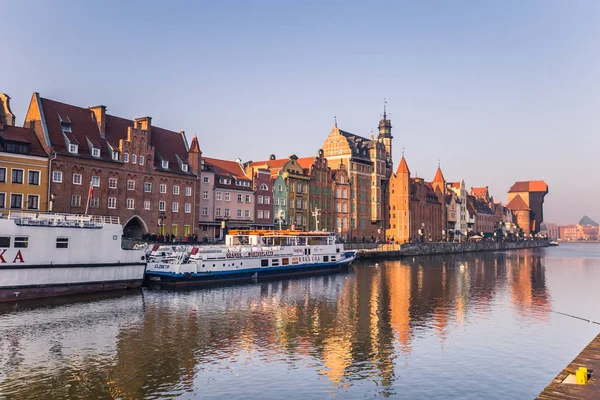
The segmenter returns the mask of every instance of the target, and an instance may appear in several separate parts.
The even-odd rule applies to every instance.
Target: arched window
[[[260,190],[264,191],[268,190],[268,186],[266,184],[262,184],[260,187]]]

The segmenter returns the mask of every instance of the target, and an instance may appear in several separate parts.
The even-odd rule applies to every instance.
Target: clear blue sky
[[[292,1],[131,2],[127,1],[6,1],[2,2],[3,57],[0,63],[0,91],[12,96],[12,107],[21,125],[32,93],[80,106],[107,105],[109,113],[130,118],[151,115],[155,125],[198,135],[204,155],[227,159],[260,160],[273,153],[279,157],[316,155],[337,116],[340,128],[364,136],[377,127],[385,97],[388,101],[394,133],[394,161],[397,165],[404,146],[411,171],[432,180],[439,157],[447,180],[465,179],[468,187],[488,185],[495,198],[506,201],[506,191],[515,180],[545,179],[551,188],[545,207],[546,222],[573,223],[585,214],[600,221],[600,182],[598,172],[600,141],[600,1],[528,1],[412,1],[408,2]]]

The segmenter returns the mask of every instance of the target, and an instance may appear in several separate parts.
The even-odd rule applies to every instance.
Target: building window
[[[167,189],[167,188],[166,184],[160,184],[159,189],[160,193],[166,193]]]
[[[92,152],[93,157],[100,157],[100,149],[96,148],[94,148],[93,147]]]
[[[277,205],[281,204],[280,203],[279,198],[275,198],[274,200],[274,204]]]
[[[6,193],[0,193],[0,209],[3,209],[7,206],[5,205],[6,199]]]
[[[173,186],[173,194],[175,195],[179,195],[179,188],[180,190],[179,186]]]
[[[144,203],[144,209],[146,210],[150,210],[151,208],[151,204],[149,200],[145,200]]]
[[[162,160],[162,167],[163,169],[167,169],[169,166],[169,162],[166,160]]]
[[[282,185],[278,185],[278,190],[279,192],[283,192],[283,186]]]
[[[53,171],[53,182],[58,183],[62,183],[62,172],[58,171]]]
[[[243,210],[239,209],[237,211],[237,217],[240,218],[242,217],[242,211]]]
[[[132,164],[136,164],[137,161],[136,156],[137,155],[133,154],[131,156],[131,162]]]
[[[128,209],[133,210],[135,206],[135,200],[132,198],[127,198],[126,203],[127,210]]]
[[[203,207],[202,210],[202,215],[204,216],[208,216],[208,207]]]
[[[238,194],[237,197],[237,202],[239,203],[243,202],[243,196],[242,194]]]
[[[345,204],[344,202],[342,205],[342,212],[346,213],[348,211],[347,206],[346,202]]]
[[[40,183],[40,172],[38,171],[31,171],[31,169],[28,173],[28,184],[31,185],[39,185]]]
[[[221,208],[216,208],[216,213],[214,214],[218,217],[222,216],[221,215]]]
[[[139,165],[144,165],[144,156],[141,156],[140,154],[139,159]]]
[[[109,188],[112,189],[116,189],[117,187],[117,179],[115,178],[109,178]]]
[[[73,174],[73,184],[76,185],[81,185],[82,183],[82,175],[80,174]]]
[[[244,213],[245,218],[250,218],[250,210],[245,210]]]
[[[269,210],[265,210],[264,213],[264,218],[269,219],[270,217],[270,212]]]
[[[136,190],[135,189],[135,180],[128,180],[127,183],[127,190],[132,191]]]
[[[10,208],[13,209],[21,209],[23,204],[22,205],[23,199],[23,195],[19,194],[11,194],[10,201]]]
[[[118,152],[113,150],[112,153],[112,160],[117,161],[119,161],[119,154]]]
[[[70,153],[74,153],[74,154],[78,153],[78,145],[76,144],[70,144],[69,147],[69,151]]]
[[[12,178],[11,183],[16,184],[23,184],[24,170],[22,169],[12,169]]]
[[[230,193],[228,192],[226,192],[224,197],[225,201],[230,201]]]
[[[56,239],[56,248],[68,248],[69,240],[68,238],[60,237]]]
[[[72,195],[72,199],[71,204],[72,207],[81,207],[81,196],[79,195]]]
[[[222,199],[222,192],[216,192],[216,200],[221,201]]]
[[[190,197],[192,194],[192,188],[190,187],[186,187],[185,194],[186,196]]]
[[[0,182],[6,182],[6,168],[4,167],[0,167]]]
[[[251,202],[251,198],[249,194],[246,194],[245,197],[245,201],[246,203],[250,203]]]
[[[341,205],[342,204],[338,203],[336,205],[336,212],[341,212]]]
[[[230,210],[229,208],[225,208],[225,215],[223,216],[227,217],[230,217]]]
[[[173,202],[172,205],[172,212],[178,212],[178,202]]]
[[[100,187],[100,177],[98,176],[92,176],[92,186],[95,187]]]
[[[209,198],[209,192],[207,191],[203,191],[203,198],[204,200],[208,200]]]
[[[178,225],[174,224],[172,226],[171,232],[173,236],[177,236],[178,234]]]
[[[90,207],[93,208],[99,208],[100,198],[99,196],[95,196],[90,199]]]
[[[263,217],[263,210],[258,210],[257,213],[257,219],[262,219]]]
[[[159,201],[159,211],[166,211],[166,202],[164,201]]]
[[[209,177],[205,176],[204,178],[203,176],[203,183],[209,183]]]
[[[151,192],[152,187],[152,183],[146,182],[144,184],[144,192],[149,193]]]
[[[184,236],[188,237],[191,233],[191,226],[189,225],[184,225]]]
[[[269,205],[270,203],[270,198],[269,196],[265,196],[264,199],[264,204],[265,204]]]
[[[116,209],[116,198],[114,197],[109,197],[108,200],[108,208],[111,209]]]
[[[259,195],[258,197],[257,195],[257,204],[263,204],[263,196]]]
[[[185,213],[191,213],[191,203],[185,203],[184,209]]]
[[[260,187],[260,190],[265,191],[269,190],[268,189],[268,186],[266,184],[262,184]]]
[[[284,198],[280,199],[280,204],[281,206],[285,206],[286,204],[286,200],[287,199]]]
[[[188,170],[188,165],[186,164],[182,164],[182,171],[187,172]]]
[[[129,161],[129,155],[128,153],[124,153],[123,155],[123,159],[124,163],[128,163]]]

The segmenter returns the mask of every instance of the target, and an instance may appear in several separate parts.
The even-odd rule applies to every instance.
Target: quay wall
[[[358,250],[357,258],[361,259],[382,258],[399,258],[407,256],[435,255],[490,251],[499,251],[530,248],[547,247],[549,241],[541,240],[533,241],[503,242],[472,242],[450,243],[415,243],[399,245],[378,244],[352,244],[346,245],[347,250],[353,249]]]

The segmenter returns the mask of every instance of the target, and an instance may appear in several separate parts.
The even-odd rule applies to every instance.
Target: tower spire
[[[334,117],[334,127],[337,128],[337,118],[335,114]]]
[[[387,101],[385,97],[384,99],[384,107],[383,120],[387,120],[387,114],[386,109]]]

